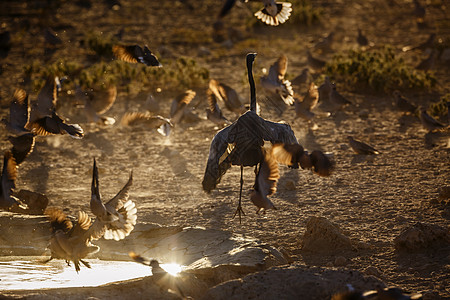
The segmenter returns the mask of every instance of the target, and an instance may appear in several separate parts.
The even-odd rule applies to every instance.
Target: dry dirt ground
[[[368,270],[387,284],[411,291],[436,293],[443,297],[450,297],[450,248],[438,249],[432,244],[414,253],[396,253],[393,240],[403,231],[418,222],[438,225],[448,229],[450,218],[449,200],[439,199],[439,189],[450,184],[450,154],[448,149],[425,147],[424,138],[426,132],[415,116],[404,116],[394,108],[391,95],[354,94],[341,87],[342,93],[355,104],[332,117],[316,119],[318,129],[310,130],[305,122],[299,119],[294,121],[294,110],[288,110],[280,117],[263,108],[262,116],[273,121],[285,120],[290,123],[300,143],[309,150],[317,149],[333,153],[336,170],[330,178],[321,178],[308,171],[282,168],[277,193],[271,198],[278,210],[272,210],[263,215],[255,214],[255,208],[246,196],[242,207],[246,213],[241,223],[232,217],[237,204],[239,184],[239,167],[230,169],[216,190],[209,194],[202,192],[201,184],[211,140],[218,128],[207,120],[176,126],[169,138],[162,137],[155,130],[123,128],[117,125],[106,127],[86,123],[82,109],[70,106],[71,98],[63,93],[60,113],[81,125],[86,133],[84,139],[76,140],[64,135],[37,139],[34,151],[20,167],[17,186],[46,194],[53,205],[62,207],[71,213],[88,208],[93,157],[97,158],[100,171],[100,186],[105,198],[111,196],[125,183],[131,169],[135,178],[131,194],[138,207],[138,221],[222,229],[255,237],[283,250],[296,262],[325,267],[342,264],[347,268],[364,272]],[[245,8],[235,7],[227,20],[227,26],[234,26],[245,38],[229,47],[211,41],[212,24],[220,8],[219,1],[142,1],[121,0],[119,10],[112,10],[107,1],[94,1],[90,9],[78,5],[81,1],[60,1],[59,9],[38,9],[46,1],[1,1],[0,25],[12,33],[12,47],[9,55],[1,60],[0,100],[2,117],[8,115],[8,105],[15,88],[22,85],[22,66],[38,58],[43,65],[64,56],[83,63],[85,55],[78,42],[88,30],[113,34],[124,28],[123,43],[146,44],[162,58],[168,52],[193,58],[210,72],[210,77],[226,82],[237,90],[245,100],[249,98],[245,67],[245,54],[250,51],[257,52],[255,71],[258,75],[283,53],[289,58],[288,76],[293,79],[307,64],[305,52],[321,37],[334,29],[337,37],[334,49],[339,50],[357,47],[355,40],[358,27],[362,28],[374,44],[392,44],[409,64],[416,65],[423,55],[419,52],[401,53],[401,46],[419,44],[435,29],[433,20],[448,20],[449,6],[445,9],[432,6],[429,10],[429,28],[417,29],[412,16],[413,2],[399,0],[391,7],[392,1],[313,1],[314,5],[322,8],[322,21],[313,26],[283,25],[276,28],[261,26],[246,30],[241,21],[249,18]],[[301,246],[307,220],[313,216],[322,216],[339,226],[355,246],[353,250],[318,253],[302,250]],[[119,87],[118,98],[108,115],[119,120],[125,110],[140,110],[149,92],[159,101],[163,115],[167,115],[173,96],[182,91],[149,84],[137,98]],[[405,93],[416,103],[427,105],[449,91],[449,68],[437,63],[438,86],[432,91]],[[354,155],[346,142],[349,134],[375,146],[382,154],[375,157],[363,157]],[[57,31],[64,42],[50,58],[44,55],[43,28],[48,26]],[[206,84],[197,88],[196,113],[205,118]],[[248,167],[245,171],[244,194],[252,188],[254,178],[253,170]],[[193,33],[200,41],[173,41],[175,36],[179,39],[182,34]],[[8,149],[7,131],[2,127],[0,143],[2,151]],[[449,26],[438,29],[440,38],[449,38]],[[257,84],[258,101],[266,96]],[[225,114],[231,119],[237,117],[225,110]]]

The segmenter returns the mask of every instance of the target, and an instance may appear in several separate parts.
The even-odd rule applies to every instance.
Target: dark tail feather
[[[62,130],[68,133],[71,137],[79,139],[83,138],[84,134],[83,129],[77,124],[69,124],[61,123],[60,126]]]

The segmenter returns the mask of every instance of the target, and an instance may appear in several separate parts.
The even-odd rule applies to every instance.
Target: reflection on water
[[[54,260],[45,264],[38,260],[22,260],[0,261],[0,290],[36,289],[49,288],[96,286],[112,282],[125,280],[147,276],[151,275],[151,268],[134,262],[120,261],[106,261],[95,259],[89,259],[88,261],[91,265],[91,269],[83,267],[77,275],[72,263],[70,267],[62,260]]]

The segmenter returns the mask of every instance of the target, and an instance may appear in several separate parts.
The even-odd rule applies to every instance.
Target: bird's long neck
[[[250,110],[256,112],[256,97],[255,84],[252,72],[252,68],[254,59],[254,56],[248,55],[247,56],[247,60],[248,78],[250,86],[251,101],[250,102]]]

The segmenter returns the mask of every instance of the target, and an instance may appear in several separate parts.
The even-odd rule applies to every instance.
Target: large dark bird
[[[17,165],[10,151],[6,151],[4,155],[3,167],[1,175],[0,196],[0,208],[8,210],[15,205],[24,208],[21,203],[13,194],[15,187],[15,183],[17,175]]]
[[[264,140],[273,143],[271,144],[280,143],[289,145],[298,144],[297,140],[290,126],[286,124],[267,121],[256,114],[256,96],[255,85],[252,71],[252,67],[256,54],[251,52],[246,57],[251,97],[250,106],[250,110],[243,114],[232,124],[226,127],[217,133],[212,141],[204,177],[202,183],[203,189],[208,192],[215,189],[221,178],[232,165],[238,165],[241,169],[239,203],[234,216],[238,213],[241,222],[241,214],[245,215],[242,209],[241,204],[243,181],[243,170],[244,166],[248,166],[255,167],[255,174],[259,174],[257,165],[267,163],[264,146]],[[270,187],[263,193],[257,183],[255,187],[255,192],[260,193],[260,197],[269,195],[273,189]],[[273,180],[277,177],[275,172],[270,171],[265,173],[265,178],[269,180]],[[257,182],[261,182],[256,178]]]
[[[156,57],[149,49],[146,44],[143,49],[138,45],[115,45],[112,49],[113,53],[117,59],[130,63],[140,63],[144,64],[148,66],[162,67],[161,63],[160,63]]]

